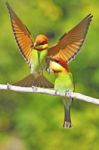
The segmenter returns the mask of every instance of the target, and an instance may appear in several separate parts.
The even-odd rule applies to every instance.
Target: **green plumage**
[[[36,50],[32,50],[32,55],[31,70],[31,74],[30,74],[21,80],[15,83],[15,85],[25,87],[29,87],[34,86],[48,88],[53,88],[54,86],[54,84],[56,77],[54,73],[48,73],[46,70],[46,62],[45,58],[47,53],[47,50],[45,50],[41,52],[40,52]]]
[[[32,52],[32,56],[31,69],[31,73],[40,72],[42,72],[43,69],[45,69],[46,62],[45,61],[45,57],[47,53],[47,50],[45,50],[41,52],[38,51],[33,49]]]
[[[72,75],[69,71],[69,73],[65,72],[67,73],[64,72],[60,72],[62,73],[58,73],[57,79],[55,81],[55,90],[57,90],[61,92],[64,92],[70,90],[68,91],[73,91],[74,90],[73,81]]]
[[[55,90],[60,92],[64,92],[69,91],[67,92],[72,91],[74,91],[74,87],[72,75],[70,72],[62,72],[58,73],[58,75],[55,81],[55,85],[54,86]],[[65,113],[64,118],[64,122],[63,126],[66,128],[69,128],[73,125],[71,125],[70,110],[71,105],[72,101],[72,99],[70,98],[63,98],[64,110],[64,115]]]

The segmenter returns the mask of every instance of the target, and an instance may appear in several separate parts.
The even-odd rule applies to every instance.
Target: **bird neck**
[[[69,74],[69,70],[63,69],[62,71],[56,72],[57,74],[57,76],[61,76],[68,75]]]

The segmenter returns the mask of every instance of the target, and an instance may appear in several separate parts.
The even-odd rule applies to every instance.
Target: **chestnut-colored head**
[[[55,59],[51,59],[49,63],[49,67],[52,71],[57,73],[60,72],[68,72],[69,70],[68,71],[68,67],[66,63],[67,62],[65,62],[61,59],[57,59],[59,58]]]
[[[43,35],[44,34],[41,34],[37,35],[37,36],[34,42],[34,49],[41,51],[47,49],[48,47],[48,40],[47,36]]]

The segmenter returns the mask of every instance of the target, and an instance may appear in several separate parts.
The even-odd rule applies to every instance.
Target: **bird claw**
[[[67,96],[69,92],[68,88],[66,91],[65,89],[65,96]]]
[[[65,96],[70,97],[71,97],[71,92],[70,94],[71,91],[67,89],[65,92]]]
[[[56,90],[55,90],[55,94],[56,96],[58,91]]]

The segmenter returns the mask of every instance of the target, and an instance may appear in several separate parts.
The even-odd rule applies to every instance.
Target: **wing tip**
[[[10,6],[7,0],[5,3],[8,8]]]
[[[85,18],[89,20],[90,22],[92,20],[93,16],[90,12]]]
[[[11,10],[11,6],[10,5],[7,0],[5,3],[9,11]]]
[[[13,14],[13,10],[8,2],[4,3],[6,4],[10,18],[10,20],[13,15],[11,14]]]
[[[16,17],[16,14],[13,9],[8,2],[5,2],[6,5],[11,19],[12,16],[12,19],[15,15]]]

